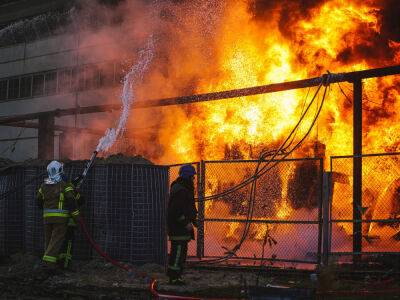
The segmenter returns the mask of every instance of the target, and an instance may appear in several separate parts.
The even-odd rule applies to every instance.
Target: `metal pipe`
[[[205,210],[205,206],[204,201],[199,201],[198,204],[198,226],[197,233],[198,231],[197,242],[197,257],[201,259],[204,255],[204,226]],[[205,193],[205,180],[206,176],[205,171],[206,173],[205,165],[204,160],[197,164],[197,165],[199,173],[197,177],[198,183],[198,197],[200,200],[204,199]]]
[[[324,266],[327,266],[329,261],[329,253],[330,235],[329,230],[330,226],[329,220],[330,212],[329,207],[330,209],[330,201],[332,178],[332,172],[324,172],[323,183],[323,208],[322,206],[323,212],[323,231],[322,235],[323,239],[323,249],[322,262]]]
[[[362,225],[359,221],[362,217],[361,213],[362,203],[362,128],[362,83],[361,79],[358,79],[353,82],[353,152],[354,157],[353,158],[353,220],[355,221],[353,224],[353,252],[362,252]],[[353,259],[356,261],[360,258],[356,254]]]
[[[253,87],[217,92],[193,95],[160,99],[140,101],[136,102],[132,105],[132,109],[187,104],[233,98],[270,93],[316,86],[320,84],[322,77],[316,77],[307,79]],[[57,117],[76,114],[82,114],[104,112],[116,110],[120,110],[120,104],[113,104],[111,105],[102,105],[65,109],[29,114],[4,117],[0,118],[0,124],[16,122],[23,120],[36,119],[43,114],[53,114]],[[391,75],[400,74],[400,65],[387,67],[346,73],[341,73],[337,74],[331,73],[330,83],[334,83],[348,81],[352,82],[366,78],[378,77]]]
[[[22,137],[16,138],[4,139],[0,139],[0,142],[10,142],[24,140],[29,140],[36,139],[39,137],[35,136],[31,136],[27,137]]]
[[[248,222],[252,223],[256,223],[277,224],[305,224],[303,225],[310,224],[316,224],[316,225],[320,223],[318,220],[314,221],[304,220],[273,220],[261,219],[263,220],[256,219],[252,219],[251,221],[244,219],[232,219],[212,218],[206,218],[205,217],[204,222],[217,222],[238,223],[248,223]]]

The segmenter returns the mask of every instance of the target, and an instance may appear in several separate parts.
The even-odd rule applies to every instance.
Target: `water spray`
[[[125,130],[132,104],[135,99],[135,93],[134,88],[137,83],[142,80],[145,73],[148,69],[154,55],[154,43],[153,36],[149,36],[145,48],[138,52],[139,56],[136,62],[131,68],[124,78],[123,83],[123,87],[120,98],[122,103],[122,108],[120,117],[117,128],[108,128],[106,131],[104,136],[100,139],[95,151],[93,153],[82,174],[76,180],[76,185],[79,189],[88,172],[94,163],[96,156],[97,158],[98,153],[107,151],[111,148],[118,138]]]

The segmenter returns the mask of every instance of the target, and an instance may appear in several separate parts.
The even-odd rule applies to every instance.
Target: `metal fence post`
[[[319,162],[318,183],[318,215],[318,252],[317,265],[321,264],[322,251],[323,233],[323,211],[324,187],[324,162],[323,158],[318,159],[320,160],[316,160]]]
[[[204,161],[199,162],[201,163],[197,163],[198,177],[197,183],[198,201],[199,199],[198,206],[198,217],[197,240],[197,247],[196,252],[198,258],[201,259],[204,255],[204,224],[205,206],[204,202],[205,190],[205,165]]]
[[[328,265],[329,260],[330,246],[330,217],[329,219],[330,213],[330,206],[332,186],[332,172],[324,172],[323,175],[323,235],[323,244],[322,263],[324,266]]]
[[[353,156],[354,154],[353,161],[353,253],[361,253],[362,249],[362,225],[361,221],[362,217],[361,215],[362,201],[362,151],[362,83],[361,79],[358,79],[353,82]],[[356,261],[361,257],[358,255],[353,255],[354,261]]]

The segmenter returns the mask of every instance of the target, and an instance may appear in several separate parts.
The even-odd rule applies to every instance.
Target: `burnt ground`
[[[16,254],[10,257],[3,257],[0,263],[0,299],[104,299],[151,299],[148,290],[148,279],[131,274],[114,266],[100,258],[84,262],[75,262],[71,270],[50,276],[40,268],[40,259],[30,255]],[[327,268],[320,273],[318,282],[312,281],[311,272],[301,272],[289,269],[283,270],[264,269],[262,273],[254,269],[226,268],[188,268],[185,273],[186,286],[178,287],[168,285],[163,266],[152,264],[148,264],[138,267],[138,271],[147,273],[158,280],[158,291],[165,294],[186,295],[201,297],[239,299],[249,299],[246,295],[251,286],[255,286],[258,278],[258,285],[262,287],[271,286],[282,286],[296,288],[318,289],[320,291],[355,291],[369,289],[377,290],[390,289],[400,289],[399,278],[395,278],[387,272],[375,273],[365,270],[356,276],[345,272],[339,277],[333,269]],[[360,299],[354,296],[350,297],[326,295],[317,299]],[[400,293],[395,293],[386,297],[380,297],[372,296],[366,299],[400,299]]]

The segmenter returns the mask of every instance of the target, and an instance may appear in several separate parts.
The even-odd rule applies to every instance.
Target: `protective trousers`
[[[55,266],[58,260],[61,248],[64,242],[67,229],[67,223],[50,223],[48,224],[44,224],[45,247],[45,251],[43,257],[43,261],[50,265]]]
[[[184,265],[186,261],[188,245],[189,240],[177,241],[173,240],[172,242],[171,240],[171,247],[168,265],[167,274],[168,277],[173,280],[179,278],[180,278],[181,275],[183,271]]]
[[[76,226],[76,225],[75,221],[71,218],[70,217],[67,227],[67,229],[63,245],[62,244],[61,250],[59,256],[59,262],[62,267],[67,268],[68,268],[71,262],[72,258],[72,249],[74,237],[74,233]]]

